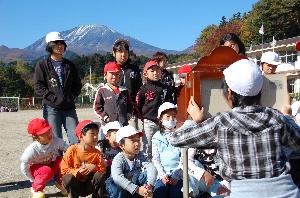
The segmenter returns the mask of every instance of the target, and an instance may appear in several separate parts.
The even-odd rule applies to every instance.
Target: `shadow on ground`
[[[29,180],[26,180],[22,181],[13,182],[1,183],[0,186],[0,193],[2,193],[12,191],[23,190],[21,189],[31,188],[31,182]],[[48,198],[55,197],[65,197],[59,192],[55,192],[57,193],[46,193],[46,197]],[[51,187],[54,183],[55,182],[51,182],[47,184]]]
[[[3,192],[18,190],[26,188],[30,188],[31,186],[31,185],[30,181],[26,180],[24,181],[11,182],[5,183],[1,183],[0,186],[0,193]]]

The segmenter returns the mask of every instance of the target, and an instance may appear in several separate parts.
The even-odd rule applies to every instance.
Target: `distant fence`
[[[41,109],[42,107],[42,97],[29,97],[25,98],[15,97],[0,97],[0,107],[6,108],[8,109],[12,109],[15,111],[20,110],[37,109]],[[75,104],[77,108],[85,108],[92,107],[94,99],[89,96],[80,96],[76,98],[75,103]]]

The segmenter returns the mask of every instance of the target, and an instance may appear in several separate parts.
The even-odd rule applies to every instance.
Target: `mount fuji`
[[[72,51],[78,54],[104,53],[112,51],[112,46],[115,40],[119,38],[123,38],[129,41],[131,50],[138,55],[150,56],[157,51],[162,51],[171,54],[169,53],[177,54],[181,52],[173,50],[167,50],[156,47],[143,42],[129,36],[124,35],[106,26],[102,25],[83,25],[72,29],[61,32],[62,37],[65,38],[66,42],[68,46],[68,50]],[[40,55],[45,53],[45,37],[38,40],[24,49],[26,51],[30,51],[36,53]]]

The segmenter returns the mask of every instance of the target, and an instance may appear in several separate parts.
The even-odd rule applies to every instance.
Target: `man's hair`
[[[166,53],[162,52],[157,52],[153,55],[152,59],[157,61],[158,63],[164,59],[164,58],[168,59],[168,57]]]
[[[122,145],[126,144],[125,143],[125,138],[123,138],[121,139],[119,144]]]
[[[99,130],[99,126],[97,124],[93,123],[92,123],[90,124],[89,124],[83,128],[81,133],[83,134],[81,135],[86,135],[87,132],[92,129]]]
[[[255,105],[259,105],[260,103],[261,96],[261,92],[254,96],[243,96],[239,94],[238,94],[231,90],[232,96],[231,98],[233,107],[243,107],[241,108],[248,106]],[[222,83],[223,93],[224,97],[227,97],[228,91],[229,86],[227,84],[225,80],[224,78]]]
[[[231,41],[235,42],[238,46],[239,47],[239,51],[238,54],[245,55],[246,51],[245,47],[243,43],[237,35],[233,33],[228,33],[227,35],[226,33],[220,41],[220,45],[225,45],[223,44],[227,41]]]
[[[52,41],[48,43],[47,43],[46,47],[46,51],[50,53],[51,55],[53,53],[53,49],[55,45],[58,45],[54,42],[56,41]],[[60,42],[63,43],[64,47],[64,51],[66,51],[67,45],[65,42],[65,41],[62,40],[58,42]]]
[[[125,51],[129,52],[129,47],[128,43],[125,43],[127,42],[121,40],[121,41],[118,42],[113,45],[113,52],[115,53],[119,51],[123,51],[127,50]]]

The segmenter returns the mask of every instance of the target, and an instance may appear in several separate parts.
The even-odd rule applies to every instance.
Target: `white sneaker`
[[[33,196],[31,197],[34,198],[45,198],[45,196],[44,192],[40,191],[35,192],[31,186],[31,191]]]

